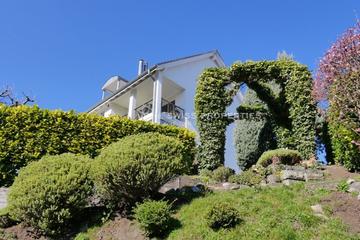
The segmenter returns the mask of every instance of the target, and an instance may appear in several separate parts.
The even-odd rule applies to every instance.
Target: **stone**
[[[299,181],[300,180],[286,179],[282,181],[283,184],[287,186],[291,185],[292,184],[302,182],[301,180]]]
[[[269,175],[268,175],[266,179],[267,183],[270,184],[275,184],[281,182],[280,178],[277,176],[273,174]]]
[[[283,170],[282,172],[281,170],[280,176],[281,180],[291,179],[294,180],[299,180],[304,181],[305,179],[305,171],[295,170]]]
[[[345,182],[350,185],[351,184],[355,182],[355,180],[350,178]]]
[[[305,181],[307,181],[322,180],[324,179],[324,173],[322,171],[312,170],[307,170],[304,175],[305,179]]]
[[[301,166],[297,166],[285,165],[283,166],[284,170],[288,170],[301,171],[305,171],[305,167]]]
[[[267,185],[266,181],[264,180],[262,180],[259,185],[263,187]]]
[[[311,210],[312,209],[315,216],[325,219],[329,219],[327,218],[329,217],[325,216],[322,206],[319,204],[311,206]]]
[[[229,182],[225,182],[221,185],[225,188],[229,188],[231,185],[231,183]]]
[[[354,182],[350,184],[349,189],[348,191],[351,192],[356,192],[360,193],[360,182]]]
[[[324,214],[324,212],[322,206],[323,205],[317,204],[312,206],[311,207],[311,208],[315,214]]]
[[[194,193],[199,193],[203,191],[197,186],[192,186],[191,189]]]

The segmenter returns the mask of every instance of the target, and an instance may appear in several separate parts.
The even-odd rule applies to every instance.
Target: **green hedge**
[[[351,142],[355,139],[360,142],[359,136],[351,130],[347,128],[342,124],[334,122],[329,123],[329,127],[331,138],[331,144],[332,152],[334,159],[335,163],[343,165],[349,170],[360,170],[360,153],[359,149],[356,145]]]
[[[131,120],[117,116],[106,118],[100,116],[88,114],[76,114],[74,111],[66,112],[58,110],[52,111],[29,106],[9,107],[0,105],[0,186],[9,185],[11,184],[19,169],[31,162],[39,159],[44,155],[48,154],[53,155],[68,152],[87,155],[94,157],[98,155],[100,149],[126,136],[146,132],[157,132],[169,136],[178,138],[185,145],[191,156],[194,154],[195,140],[195,134],[188,130],[172,126],[154,124],[147,122],[136,120]]]

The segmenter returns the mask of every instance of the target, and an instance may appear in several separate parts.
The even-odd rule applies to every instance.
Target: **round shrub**
[[[102,150],[100,154],[94,161],[93,168],[94,179],[97,191],[104,201],[111,204],[117,204],[112,207],[117,207],[126,200],[126,204],[130,205],[136,202],[149,197],[156,193],[161,186],[173,177],[179,174],[187,173],[191,169],[192,160],[187,153],[186,149],[182,143],[177,139],[156,133],[146,133],[126,137],[117,142],[110,145]]]
[[[141,228],[145,231],[148,236],[159,236],[163,234],[169,227],[172,219],[171,216],[171,206],[165,201],[161,201],[147,200],[140,204],[137,204],[133,211],[134,212],[134,216],[137,221],[140,225]]]
[[[257,162],[257,165],[262,165],[260,166],[266,167],[273,163],[278,164],[293,165],[299,163],[300,163],[301,159],[300,153],[298,151],[294,150],[279,148],[280,149],[271,150],[264,152],[261,156]]]
[[[211,178],[216,182],[224,182],[228,181],[228,178],[236,173],[235,172],[233,169],[227,167],[221,166],[220,166],[212,172],[212,174]]]
[[[233,227],[241,221],[240,216],[238,210],[232,207],[227,203],[215,203],[209,210],[206,215],[206,219],[207,225],[211,228],[216,230],[222,228],[229,228]]]
[[[92,193],[93,187],[89,172],[89,160],[87,157],[74,155],[69,153],[55,156],[44,156],[41,160],[31,163],[27,166],[21,169],[10,190],[8,198],[9,202],[9,212],[12,218],[24,222],[48,235],[54,235],[61,234],[68,231],[75,216],[78,216],[86,205],[89,197]]]

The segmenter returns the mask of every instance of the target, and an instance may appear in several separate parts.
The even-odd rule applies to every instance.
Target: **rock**
[[[360,182],[354,182],[350,184],[349,189],[348,191],[351,192],[356,192],[360,193]]]
[[[280,176],[281,180],[291,179],[292,180],[299,180],[304,181],[305,179],[305,171],[295,170],[283,170],[282,172],[281,170]]]
[[[350,178],[345,182],[350,185],[351,184],[355,182],[355,180]]]
[[[194,193],[199,193],[203,191],[197,186],[192,186],[191,189]]]
[[[229,188],[231,185],[231,183],[230,182],[226,182],[221,185],[225,188]]]
[[[242,188],[243,185],[241,185],[234,183],[233,183],[226,182],[222,184],[223,190],[237,190],[241,188]]]
[[[320,204],[316,204],[316,205],[311,206],[311,208],[315,214],[324,214],[324,212],[322,206]]]
[[[236,185],[230,187],[230,190],[237,190],[241,188],[241,185],[236,184]]]
[[[272,185],[277,183],[281,182],[281,181],[279,177],[273,174],[269,175],[268,175],[266,179],[267,183]]]
[[[357,198],[360,202],[360,192]]]
[[[305,167],[301,166],[297,166],[285,165],[283,166],[284,170],[288,170],[301,171],[305,171]]]
[[[314,170],[307,170],[305,173],[304,178],[305,176],[305,181],[307,181],[322,180],[324,179],[324,173],[320,171]]]
[[[263,187],[267,185],[266,181],[264,180],[262,180],[259,185]]]
[[[320,217],[324,219],[329,219],[325,216],[322,206],[319,204],[311,206],[311,208],[313,211],[315,216],[316,216]]]
[[[292,184],[302,182],[298,180],[288,179],[286,179],[282,181],[283,184],[288,186]]]

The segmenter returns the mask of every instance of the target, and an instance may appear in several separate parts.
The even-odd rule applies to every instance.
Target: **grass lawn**
[[[329,218],[325,219],[314,216],[310,206],[320,203],[320,200],[330,196],[331,192],[323,189],[312,190],[306,189],[304,184],[299,184],[288,187],[285,186],[273,188],[253,188],[231,191],[210,193],[205,196],[194,199],[188,204],[184,204],[177,209],[174,216],[178,221],[177,228],[170,231],[166,239],[177,240],[246,240],[293,240],[298,239],[335,240],[360,239],[360,235],[351,234],[348,229],[341,221],[330,216],[330,210],[324,205],[324,209]],[[206,225],[205,218],[206,213],[215,202],[227,202],[239,211],[243,221],[233,229],[214,231]],[[102,226],[94,226],[82,233],[78,234],[76,240],[93,240],[98,239],[97,233],[101,230],[104,232],[112,232],[119,228],[116,221],[109,221]]]
[[[259,189],[245,189],[237,191],[221,192],[216,192],[202,198],[195,199],[189,204],[181,207],[175,216],[181,223],[181,227],[170,232],[168,239],[190,240],[194,239],[227,239],[237,240],[244,239],[248,240],[253,239],[259,240],[264,239],[268,240],[305,239],[319,239],[323,240],[330,239],[338,240],[353,239],[360,239],[360,237],[350,234],[345,226],[338,219],[330,218],[327,220],[314,216],[310,206],[319,203],[320,199],[328,195],[328,191],[319,189],[315,191],[310,192],[304,188],[304,185],[297,185],[289,187],[283,187]],[[215,202],[227,202],[240,211],[243,222],[233,229],[214,231],[207,226],[204,217],[207,211]]]

